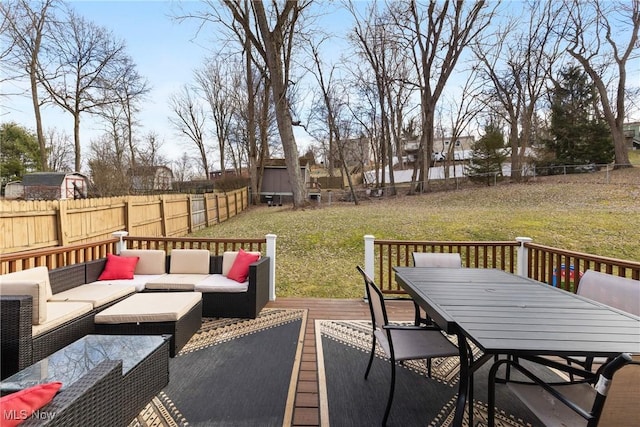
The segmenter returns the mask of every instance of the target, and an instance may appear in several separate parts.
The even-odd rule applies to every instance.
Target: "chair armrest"
[[[126,425],[129,420],[123,420],[123,411],[119,410],[122,406],[124,393],[124,383],[122,373],[122,360],[105,360],[67,388],[57,394],[51,402],[40,410],[40,414],[46,414],[46,420],[34,418],[29,419],[22,425],[27,426],[39,425],[58,426],[83,425],[102,426],[113,426]]]
[[[384,325],[383,328],[389,330],[422,330],[437,331],[441,331],[441,329],[435,326],[428,326],[406,325]]]
[[[32,364],[32,320],[33,312],[32,308],[33,300],[31,296],[24,295],[12,296],[0,296],[0,325],[1,333],[0,337],[1,347],[1,378],[3,379],[23,369]]]
[[[269,290],[270,284],[270,257],[262,257],[257,261],[249,266],[249,283],[247,293],[250,299],[253,299],[252,305],[252,309],[255,313],[253,316],[254,318],[269,301],[270,294]]]

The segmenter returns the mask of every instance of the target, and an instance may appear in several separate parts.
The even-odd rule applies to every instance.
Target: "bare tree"
[[[206,178],[209,179],[209,164],[207,154],[207,148],[204,137],[205,131],[205,113],[202,105],[198,103],[192,91],[188,85],[184,85],[180,92],[171,96],[169,102],[175,117],[170,117],[169,120],[177,130],[195,144],[198,151],[200,164]]]
[[[45,136],[46,140],[47,166],[48,170],[55,171],[73,171],[74,149],[73,142],[69,135],[54,128],[52,128],[47,131]]]
[[[111,33],[104,28],[86,20],[69,9],[63,21],[58,24],[49,35],[47,58],[52,62],[45,67],[40,64],[39,79],[53,102],[72,115],[74,123],[75,167],[79,172],[81,165],[80,123],[82,114],[95,112],[97,108],[117,101],[105,96],[105,88],[109,88],[121,78],[122,72],[120,65],[124,52],[124,42],[115,39]]]
[[[414,60],[418,75],[418,85],[420,90],[422,130],[417,167],[419,174],[417,178],[419,183],[418,187],[422,192],[428,183],[428,169],[433,149],[434,129],[434,121],[436,106],[454,69],[463,51],[472,41],[477,39],[489,25],[493,16],[493,10],[482,1],[467,2],[461,1],[441,1],[431,0],[425,8],[414,0],[396,4],[392,11],[397,23],[403,30],[413,50]],[[412,182],[416,184],[416,170]],[[416,185],[412,185],[412,192]]]
[[[133,61],[129,56],[123,56],[120,60],[119,67],[121,71],[117,74],[120,78],[110,84],[105,95],[105,100],[110,98],[117,100],[115,107],[121,109],[126,131],[124,135],[129,151],[132,169],[136,167],[136,147],[134,135],[134,127],[137,123],[135,119],[135,115],[139,110],[139,104],[149,92],[150,90],[147,80],[139,74]],[[111,103],[106,105],[110,107]]]
[[[126,155],[124,144],[116,148],[110,141],[108,136],[103,136],[103,138],[92,142],[90,146],[88,157],[89,174],[91,178],[93,193],[99,197],[107,197],[128,194],[131,186],[130,180],[127,174],[127,168],[129,164],[129,160]]]
[[[384,172],[385,167],[389,164],[391,193],[396,194],[393,170],[394,147],[392,143],[392,136],[400,133],[393,130],[395,118],[392,109],[395,105],[392,101],[392,86],[393,52],[399,51],[398,44],[394,41],[395,37],[391,32],[393,27],[384,11],[380,11],[378,6],[375,2],[366,8],[365,17],[361,18],[356,7],[350,2],[348,8],[355,20],[355,24],[352,33],[352,38],[356,47],[356,52],[370,66],[374,79],[374,84],[377,94],[377,99],[380,118],[379,151],[381,155],[381,168]],[[381,186],[385,187],[385,174],[383,173],[381,179]]]
[[[203,92],[204,97],[208,103],[215,128],[214,132],[218,143],[218,147],[220,164],[220,170],[225,171],[225,148],[229,143],[229,137],[231,129],[231,123],[237,106],[232,95],[239,87],[241,77],[238,72],[241,65],[226,58],[217,57],[207,61],[206,65],[201,69],[195,71],[195,79],[199,89]]]
[[[301,12],[310,4],[310,0],[302,1],[283,1],[271,0],[269,15],[263,3],[259,1],[251,2],[251,13],[242,5],[246,2],[239,0],[224,0],[224,3],[231,12],[234,20],[241,26],[256,51],[263,59],[268,69],[273,101],[275,105],[276,118],[284,152],[288,175],[292,186],[294,208],[303,206],[307,203],[303,177],[300,169],[298,149],[293,131],[293,120],[291,115],[290,96],[289,90],[291,85],[290,74],[292,51]]]
[[[640,27],[640,0],[603,2],[596,0],[566,0],[567,30],[564,35],[569,44],[568,52],[582,66],[597,88],[602,106],[602,113],[610,128],[614,145],[616,168],[631,167],[623,128],[625,117],[625,105],[627,78],[627,63],[636,55],[639,47],[638,38]]]
[[[58,2],[57,0],[44,0],[37,2],[25,0],[17,0],[12,2],[4,2],[0,4],[3,20],[3,29],[2,33],[8,40],[7,45],[12,49],[2,52],[2,58],[7,57],[14,66],[22,70],[29,77],[31,99],[35,117],[37,139],[40,149],[40,168],[45,171],[48,165],[47,160],[46,140],[43,128],[40,108],[42,103],[38,91],[38,70],[40,66],[43,35],[49,25],[53,25],[51,16]]]
[[[357,205],[359,204],[346,156],[347,144],[349,135],[344,134],[349,131],[348,119],[345,119],[345,113],[350,114],[348,107],[348,93],[337,81],[335,64],[325,75],[325,66],[320,56],[319,49],[320,42],[316,45],[310,45],[310,51],[313,62],[313,68],[310,69],[317,83],[321,93],[320,98],[316,104],[319,111],[328,130],[328,138],[330,142],[330,146],[336,147],[343,175],[346,176],[353,201]]]

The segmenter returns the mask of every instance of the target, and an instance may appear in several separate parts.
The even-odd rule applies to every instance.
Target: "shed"
[[[143,192],[150,191],[158,191],[171,190],[172,186],[173,176],[172,170],[165,166],[136,166],[138,167],[128,169],[127,174],[131,179],[132,187],[134,191],[139,191]]]
[[[271,202],[280,203],[284,201],[291,200],[293,193],[286,166],[285,159],[270,159],[265,162],[264,167],[262,185],[260,195],[261,202]],[[310,189],[311,185],[310,169],[308,159],[302,158],[299,162],[305,186],[310,197],[317,197],[320,191],[316,188]]]
[[[24,175],[23,179],[24,195],[24,200],[52,200],[79,199],[87,197],[88,184],[88,180],[86,176],[77,172],[73,173],[57,172],[36,172]]]
[[[6,184],[4,190],[4,198],[8,200],[13,200],[20,199],[24,198],[24,190],[23,186],[22,181],[11,181]]]

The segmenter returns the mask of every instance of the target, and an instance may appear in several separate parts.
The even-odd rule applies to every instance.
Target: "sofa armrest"
[[[265,256],[260,258],[261,259],[250,265],[249,270],[249,277],[248,275],[249,284],[247,292],[251,295],[255,295],[256,307],[258,312],[265,306],[269,299],[270,264],[270,258]]]
[[[59,392],[49,404],[39,410],[41,414],[47,415],[45,421],[36,417],[28,419],[23,425],[28,426],[37,425],[60,426],[80,425],[109,426],[116,426],[127,425],[130,420],[123,420],[123,411],[117,409],[122,408],[122,401],[124,394],[124,383],[122,375],[122,360],[105,360],[67,388]]]
[[[1,378],[3,379],[23,369],[32,364],[32,324],[33,310],[32,308],[33,300],[31,296],[22,295],[12,296],[5,295],[0,297],[0,314],[1,318],[0,325],[1,333],[0,337],[1,341]]]
[[[54,294],[59,293],[86,283],[85,278],[85,263],[80,263],[78,264],[74,264],[49,270],[49,279],[53,295]]]

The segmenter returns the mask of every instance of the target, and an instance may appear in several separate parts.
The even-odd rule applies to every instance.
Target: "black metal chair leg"
[[[395,388],[396,370],[395,361],[391,360],[392,371],[391,372],[391,382],[389,395],[387,404],[382,424],[383,427],[386,426],[387,420],[389,416],[393,400]]]
[[[370,356],[367,368],[365,374],[365,381],[368,377],[368,375],[370,371],[374,357],[376,345],[376,340],[375,335],[373,335],[371,353],[370,351]]]

